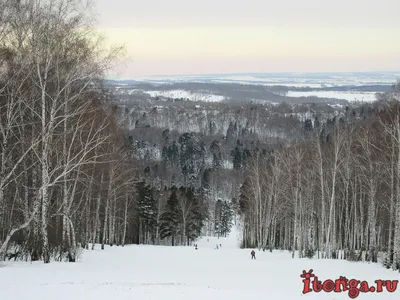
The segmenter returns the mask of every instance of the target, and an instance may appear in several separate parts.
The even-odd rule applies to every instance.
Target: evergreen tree
[[[249,134],[250,132],[250,126],[249,121],[247,121],[245,126],[246,127],[242,128],[241,135],[244,136]]]
[[[251,159],[252,156],[250,150],[246,148],[245,148],[242,154],[242,166],[245,167],[250,159]],[[257,148],[256,150],[258,150]]]
[[[213,174],[213,170],[212,168],[208,168],[204,170],[201,182],[201,186],[203,189],[204,190],[210,190],[211,186],[211,182]]]
[[[243,159],[242,157],[242,153],[238,146],[237,146],[231,151],[231,155],[233,163],[233,168],[237,170],[242,168]]]
[[[179,232],[181,221],[179,211],[179,207],[177,191],[176,187],[172,187],[172,191],[167,201],[166,206],[164,211],[160,217],[160,236],[162,240],[168,237],[171,237],[172,245],[173,247],[175,244],[175,239]]]
[[[211,143],[210,148],[210,150],[213,156],[213,168],[220,168],[222,165],[222,158],[219,141],[215,140]]]
[[[219,198],[215,205],[214,222],[214,230],[218,237],[220,236],[220,230],[221,226],[220,221],[221,223],[222,207],[222,202]]]
[[[168,157],[169,152],[169,148],[167,146],[163,146],[161,155],[162,163],[164,164],[168,164],[169,160],[169,155]]]
[[[216,125],[214,121],[210,121],[209,124],[209,133],[210,135],[214,135],[216,133],[217,129]]]
[[[248,202],[249,202],[249,198],[251,195],[251,187],[249,177],[246,177],[244,182],[243,183],[240,188],[239,197],[239,201],[238,205],[239,211],[239,215],[244,214],[248,211],[249,207]]]
[[[182,173],[184,176],[186,181],[194,176],[197,177],[199,173],[204,166],[205,160],[205,152],[204,145],[198,141],[194,133],[184,133],[179,137],[180,151],[180,164]]]
[[[311,119],[306,119],[305,122],[304,128],[306,132],[311,132],[313,130],[313,126],[312,121]]]
[[[236,137],[237,137],[238,129],[238,125],[236,120],[233,127],[234,135]]]
[[[235,130],[233,122],[230,122],[227,130],[226,137],[227,140],[232,140],[235,136]]]
[[[231,204],[227,201],[223,201],[221,207],[221,213],[219,225],[219,234],[222,236],[226,237],[230,232],[232,225],[233,218],[234,214]]]
[[[128,137],[128,141],[129,147],[133,147],[134,143],[134,138],[133,137],[129,135]]]
[[[154,243],[155,234],[156,230],[157,222],[157,215],[158,211],[157,204],[157,198],[156,200],[154,190],[144,181],[140,181],[136,186],[136,194],[138,211],[139,221],[139,239],[141,242],[148,243],[150,242],[150,240]]]
[[[163,139],[164,137],[165,143],[169,143],[168,142],[170,138],[170,131],[169,129],[165,129],[162,133],[162,134]]]
[[[179,163],[179,147],[177,142],[175,141],[173,141],[172,145],[169,147],[168,152],[169,161],[174,165],[178,165]]]
[[[314,127],[317,129],[319,129],[321,125],[319,120],[318,117],[315,117],[314,123]]]
[[[203,207],[201,204],[200,197],[195,192],[193,188],[186,188],[182,192],[187,199],[192,205],[188,215],[189,216],[188,221],[186,226],[186,230],[185,234],[188,240],[188,244],[192,239],[192,241],[201,235],[201,230],[204,225],[205,215]]]
[[[239,202],[237,197],[233,197],[231,203],[231,207],[235,215],[236,214],[239,212]]]

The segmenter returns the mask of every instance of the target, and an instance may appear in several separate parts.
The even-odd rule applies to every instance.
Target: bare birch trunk
[[[104,250],[104,245],[107,244],[107,231],[109,224],[108,225],[110,215],[109,210],[110,212],[110,201],[112,190],[112,186],[114,169],[112,167],[109,176],[108,194],[106,200],[105,212],[104,216],[104,220],[103,233],[101,249]],[[108,231],[108,237],[110,233]]]
[[[129,198],[128,193],[126,193],[125,201],[124,216],[123,228],[122,241],[121,243],[123,247],[125,244],[126,233],[127,227],[128,210],[128,206]]]
[[[399,119],[400,117],[398,113],[396,117],[395,128],[395,142],[397,150],[396,183],[395,214],[394,242],[394,250],[393,269],[396,270],[400,269],[400,175],[399,177],[400,171],[400,121]]]

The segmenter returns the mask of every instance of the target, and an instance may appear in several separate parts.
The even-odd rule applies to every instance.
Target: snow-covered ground
[[[215,102],[220,102],[226,99],[225,98],[225,97],[220,95],[216,95],[207,93],[192,93],[188,91],[182,90],[168,90],[166,91],[145,91],[143,92],[148,94],[152,97],[162,96],[176,99],[187,99],[190,101],[194,101]]]
[[[388,270],[377,264],[353,263],[342,260],[326,260],[292,259],[290,253],[277,251],[270,253],[256,250],[256,260],[250,260],[250,249],[239,249],[235,232],[229,238],[203,238],[198,242],[199,250],[190,247],[172,247],[139,245],[120,247],[107,247],[103,252],[97,247],[95,251],[86,251],[78,263],[59,263],[53,262],[47,265],[40,263],[8,263],[0,269],[0,291],[1,299],[14,300],[85,300],[89,299],[104,300],[137,300],[148,299],[171,300],[201,300],[292,299],[350,299],[347,292],[337,293],[313,292],[302,295],[303,285],[300,275],[303,270],[313,269],[320,280],[335,279],[344,276],[350,279],[367,280],[371,285],[376,280],[399,280],[399,273]],[[381,293],[360,293],[358,299],[398,299],[400,292],[389,293],[385,290]],[[220,249],[215,250],[216,243],[223,245]]]
[[[372,92],[353,92],[345,91],[341,92],[337,91],[315,91],[305,92],[293,91],[289,91],[287,94],[288,97],[303,97],[314,96],[324,98],[330,98],[341,99],[349,101],[356,101],[371,102],[376,100],[376,93]]]

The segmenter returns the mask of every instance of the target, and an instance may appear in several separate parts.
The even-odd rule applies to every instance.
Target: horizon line
[[[196,77],[217,76],[221,76],[244,75],[299,75],[304,74],[302,75],[313,74],[326,74],[324,75],[333,74],[372,74],[376,73],[376,74],[380,73],[393,74],[399,73],[400,76],[400,70],[392,71],[384,70],[379,71],[338,71],[332,72],[328,71],[324,72],[300,72],[296,71],[290,72],[245,72],[223,73],[206,73],[202,74],[198,73],[186,74],[166,74],[144,75],[135,75],[127,77],[124,79],[113,79],[110,77],[119,77],[117,76],[111,76],[106,78],[106,80],[135,80],[135,78],[146,78],[169,77]]]

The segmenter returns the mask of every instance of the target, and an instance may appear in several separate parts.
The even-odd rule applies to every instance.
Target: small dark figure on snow
[[[255,255],[255,251],[253,249],[251,252],[251,259],[256,259]]]
[[[198,250],[197,244],[195,244],[195,250]]]

